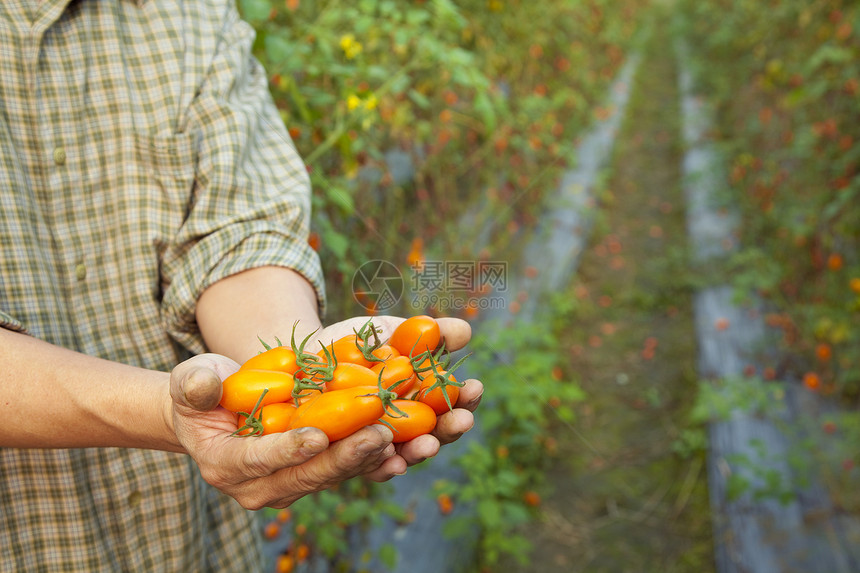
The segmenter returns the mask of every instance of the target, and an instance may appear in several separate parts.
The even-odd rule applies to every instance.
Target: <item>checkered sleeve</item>
[[[27,332],[23,324],[12,316],[0,309],[0,328],[4,328],[10,330],[20,332]]]
[[[324,284],[318,256],[308,245],[310,210],[310,183],[306,168],[288,134],[271,97],[265,72],[250,52],[255,33],[228,4],[215,56],[188,110],[186,132],[197,134],[197,167],[194,192],[188,216],[166,253],[163,266],[165,288],[162,306],[168,332],[190,350],[197,352],[205,350],[194,316],[197,299],[204,289],[218,280],[247,269],[271,265],[288,267],[302,274],[315,288],[321,314],[325,304]]]

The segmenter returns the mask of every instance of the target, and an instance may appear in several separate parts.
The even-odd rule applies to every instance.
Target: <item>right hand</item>
[[[236,429],[236,415],[219,406],[223,379],[240,368],[235,361],[217,354],[201,354],[181,363],[171,372],[169,417],[178,440],[197,464],[205,481],[234,498],[245,508],[256,510],[264,507],[283,508],[310,493],[325,489],[358,475],[371,474],[380,481],[394,476],[379,476],[384,462],[395,455],[392,431],[383,426],[370,426],[330,445],[325,433],[315,428],[306,428],[249,439],[230,436]]]

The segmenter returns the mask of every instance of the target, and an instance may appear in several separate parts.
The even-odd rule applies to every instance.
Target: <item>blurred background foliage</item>
[[[629,49],[644,0],[414,0],[324,0],[239,0],[242,16],[257,28],[256,54],[269,74],[273,96],[299,152],[307,162],[315,191],[312,243],[319,248],[328,281],[331,318],[364,312],[353,300],[350,285],[356,267],[368,260],[383,259],[405,267],[424,256],[425,250],[463,254],[459,233],[451,232],[467,209],[492,210],[498,213],[494,224],[515,229],[532,224],[546,192],[555,187],[560,172],[575,160],[573,150],[578,135],[596,117],[607,112],[597,107]]]
[[[841,396],[856,405],[860,397],[860,197],[860,8],[857,3],[843,0],[704,0],[683,0],[679,12],[696,61],[704,63],[696,71],[696,79],[716,108],[716,137],[729,160],[725,201],[742,209],[742,250],[735,259],[736,283],[764,296],[774,310],[766,318],[769,325],[781,329],[786,361],[771,373],[776,376],[792,375],[804,381],[809,390]]]

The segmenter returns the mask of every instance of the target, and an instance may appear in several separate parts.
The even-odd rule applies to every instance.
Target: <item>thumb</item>
[[[207,360],[202,360],[198,356],[180,364],[171,372],[170,385],[170,393],[174,402],[178,405],[200,411],[208,411],[214,409],[218,404],[221,398],[222,386],[222,379],[213,364],[207,364]]]

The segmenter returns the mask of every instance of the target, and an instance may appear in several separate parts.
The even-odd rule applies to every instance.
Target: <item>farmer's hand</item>
[[[204,354],[192,358],[178,365],[171,374],[170,389],[174,430],[180,442],[198,465],[202,476],[207,482],[234,498],[245,508],[285,507],[307,494],[322,490],[355,476],[370,473],[378,475],[384,462],[395,455],[391,431],[383,426],[367,427],[346,438],[329,445],[326,435],[319,429],[307,428],[249,439],[230,436],[236,429],[236,415],[218,406],[221,394],[222,380],[238,369],[238,364],[230,359],[216,354]]]
[[[170,389],[173,427],[179,441],[197,463],[205,481],[235,498],[245,508],[285,507],[309,493],[322,490],[353,477],[363,475],[378,482],[405,473],[407,467],[436,455],[441,444],[453,441],[471,428],[474,422],[472,412],[479,403],[483,387],[477,380],[468,380],[462,388],[454,410],[440,416],[433,434],[421,436],[394,448],[392,431],[383,426],[370,426],[330,445],[322,430],[308,428],[250,439],[232,437],[236,427],[236,415],[218,406],[223,380],[240,367],[235,361],[217,354],[202,354],[182,363],[171,372]],[[456,351],[468,342],[471,332],[467,323],[457,319],[439,319],[440,328],[447,347]],[[314,337],[321,342],[335,340],[364,324],[367,318],[356,318],[333,325],[321,331]],[[392,317],[376,317],[373,322],[382,329],[381,337],[386,338],[403,319]]]

